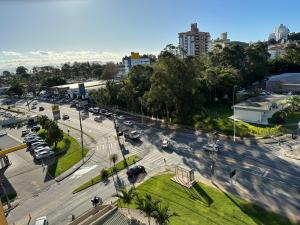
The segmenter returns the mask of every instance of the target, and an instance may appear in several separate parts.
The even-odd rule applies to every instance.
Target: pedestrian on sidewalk
[[[69,135],[70,130],[68,128],[67,133],[68,131],[68,137]]]

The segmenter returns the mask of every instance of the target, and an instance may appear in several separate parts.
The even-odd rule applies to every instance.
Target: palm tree
[[[118,155],[116,154],[112,154],[110,157],[110,161],[113,162],[114,166],[114,169],[116,169],[115,165],[118,159]]]
[[[174,212],[172,213],[170,212],[169,207],[170,206],[162,206],[160,203],[153,214],[153,218],[154,217],[157,224],[160,225],[168,225],[170,221],[169,221],[171,217],[175,216],[179,216],[178,214]]]
[[[118,193],[112,196],[117,197],[118,197],[122,203],[127,205],[128,213],[130,216],[129,205],[130,205],[137,194],[136,189],[133,187],[127,190],[125,187],[120,190],[120,193]]]
[[[145,198],[140,198],[138,197],[136,201],[137,209],[143,211],[148,219],[148,224],[150,225],[150,220],[153,215],[155,211],[158,206],[159,202],[158,200],[153,200],[151,196],[152,195],[146,194]]]

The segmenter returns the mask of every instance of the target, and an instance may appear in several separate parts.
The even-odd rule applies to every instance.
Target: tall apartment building
[[[211,46],[210,47],[211,43],[210,33],[208,32],[200,32],[197,26],[197,23],[193,23],[192,25],[191,23],[191,30],[186,32],[183,32],[179,33],[179,46],[183,51],[183,56],[193,56],[200,55],[200,54],[208,52]]]

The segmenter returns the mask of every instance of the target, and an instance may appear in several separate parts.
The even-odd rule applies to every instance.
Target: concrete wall
[[[257,111],[252,111],[245,109],[246,110],[239,109],[235,109],[235,118],[243,121],[252,123],[256,123],[260,124],[262,121],[262,116],[263,112]]]

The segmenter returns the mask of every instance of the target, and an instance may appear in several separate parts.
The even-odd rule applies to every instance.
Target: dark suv
[[[141,173],[145,173],[146,171],[144,166],[138,165],[136,166],[135,166],[129,169],[127,172],[128,177],[132,177],[137,175]]]

